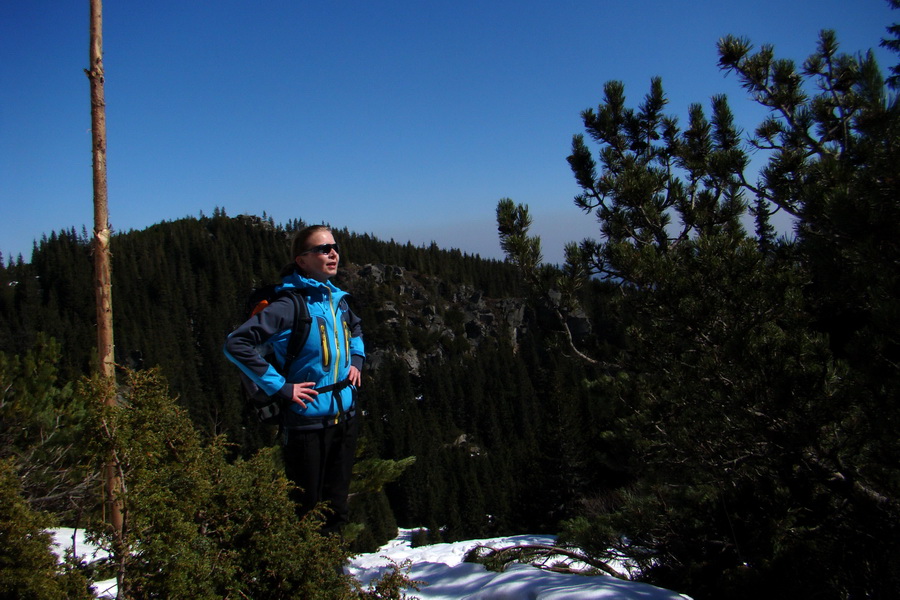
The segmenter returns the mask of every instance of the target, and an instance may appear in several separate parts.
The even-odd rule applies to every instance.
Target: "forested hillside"
[[[560,518],[572,515],[573,486],[587,480],[606,487],[606,470],[594,459],[605,450],[586,439],[591,436],[584,419],[602,408],[580,386],[586,370],[549,347],[540,332],[541,313],[526,302],[519,272],[511,265],[451,251],[386,242],[345,231],[334,232],[342,248],[342,269],[335,283],[353,293],[353,305],[363,320],[368,359],[361,399],[366,414],[364,457],[417,459],[398,482],[388,487],[389,509],[382,494],[354,504],[358,520],[430,526],[447,539],[523,531],[552,531]],[[245,417],[236,369],[224,359],[221,349],[226,334],[241,321],[247,295],[252,288],[275,280],[286,259],[288,240],[300,221],[280,226],[260,217],[229,217],[219,209],[213,217],[187,218],[117,235],[112,240],[116,358],[119,365],[138,370],[158,366],[199,431],[208,437],[223,433],[243,457],[273,442],[273,430],[259,427]],[[68,383],[89,372],[94,353],[94,314],[89,246],[83,234],[62,230],[37,243],[31,264],[7,265],[2,271],[0,351],[16,355],[33,348],[41,333],[60,342],[59,380]],[[585,341],[597,349],[612,333],[588,336],[590,326],[585,314],[579,318]],[[589,307],[602,303],[602,294],[594,294]]]

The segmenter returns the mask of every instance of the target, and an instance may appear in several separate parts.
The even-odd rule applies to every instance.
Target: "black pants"
[[[339,532],[349,519],[349,508],[348,495],[361,419],[358,414],[338,424],[313,430],[287,430],[283,453],[287,478],[301,489],[293,491],[292,498],[296,503],[298,516],[303,516],[321,502],[327,503],[326,520],[322,528],[323,533]]]

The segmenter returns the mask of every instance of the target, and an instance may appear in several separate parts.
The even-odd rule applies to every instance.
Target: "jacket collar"
[[[333,299],[345,294],[329,280],[324,282],[303,276],[299,272],[295,271],[293,273],[283,278],[282,283],[277,290],[292,288],[301,289],[305,289],[311,292],[318,292],[326,296],[330,290]]]

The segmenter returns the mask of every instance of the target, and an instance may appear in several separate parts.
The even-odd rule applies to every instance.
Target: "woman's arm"
[[[252,317],[228,335],[223,349],[225,356],[232,362],[269,396],[279,395],[285,399],[293,399],[295,395],[293,385],[286,383],[285,379],[260,353],[258,348],[269,342],[275,335],[292,328],[294,319],[294,307],[291,298],[280,298]]]

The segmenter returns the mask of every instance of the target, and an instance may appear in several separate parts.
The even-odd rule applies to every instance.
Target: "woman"
[[[260,388],[270,395],[285,400],[282,412],[283,454],[287,477],[300,488],[294,495],[299,515],[304,515],[321,501],[328,504],[323,532],[338,532],[348,520],[348,492],[360,424],[355,399],[365,355],[360,322],[347,305],[347,294],[329,281],[337,272],[339,260],[338,247],[329,228],[320,224],[305,228],[294,236],[291,248],[292,261],[282,272],[283,279],[278,298],[231,333],[225,344],[225,354]],[[311,321],[310,334],[284,377],[260,355],[259,348],[270,347],[280,365],[284,363],[295,311],[294,301],[288,294],[297,292],[306,303]]]

